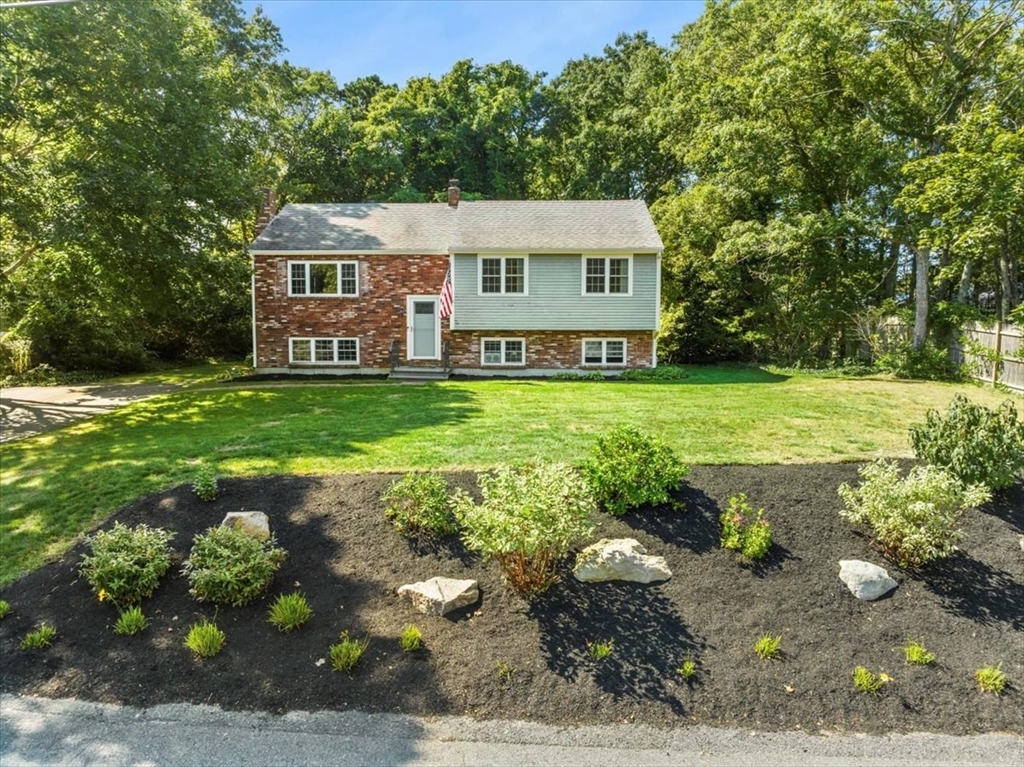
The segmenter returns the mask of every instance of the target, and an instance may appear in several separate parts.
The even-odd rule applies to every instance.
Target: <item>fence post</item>
[[[996,325],[995,353],[992,362],[992,369],[991,382],[994,387],[998,383],[1001,354],[1002,328],[1002,322],[997,320]]]

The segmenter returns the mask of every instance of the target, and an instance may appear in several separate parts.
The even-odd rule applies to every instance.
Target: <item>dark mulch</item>
[[[153,624],[141,635],[125,639],[111,632],[117,611],[97,601],[76,571],[82,548],[10,585],[2,595],[14,609],[0,624],[0,688],[7,693],[79,698],[144,706],[168,702],[214,703],[226,708],[269,711],[346,709],[579,723],[640,722],[662,725],[699,723],[773,730],[856,731],[1023,732],[1020,689],[1024,684],[1024,555],[1017,539],[1024,531],[1024,487],[1018,485],[966,520],[966,539],[956,557],[913,576],[887,565],[901,585],[892,596],[871,604],[856,601],[838,579],[838,559],[858,557],[886,565],[865,539],[838,517],[837,485],[856,480],[856,465],[697,467],[683,493],[688,512],[657,511],[601,521],[598,536],[637,537],[651,553],[665,555],[675,576],[663,585],[577,584],[567,570],[552,591],[531,605],[509,591],[493,563],[482,563],[454,542],[438,548],[408,543],[387,526],[377,497],[394,476],[278,477],[222,482],[221,498],[207,505],[184,486],[140,501],[111,518],[175,529],[178,551],[186,552],[193,536],[235,509],[264,509],[289,557],[272,586],[271,596],[298,588],[308,595],[316,617],[295,634],[283,635],[266,623],[266,600],[241,608],[207,606],[190,599],[178,566],[144,607]],[[777,541],[765,565],[751,570],[717,545],[717,515],[731,494],[741,491],[768,513]],[[481,602],[447,618],[419,615],[394,594],[399,585],[440,574],[476,578],[482,590]],[[182,644],[188,626],[202,617],[214,618],[229,637],[223,654],[200,663]],[[342,629],[371,639],[367,656],[349,677],[321,662]],[[1012,684],[1001,697],[979,693],[972,678],[975,668],[1000,661]],[[850,674],[858,663],[896,678],[877,697],[853,691]],[[17,640],[41,620],[57,626],[59,637],[47,651],[21,652]],[[900,649],[908,638],[921,639],[939,658],[933,667],[906,666]],[[783,661],[761,662],[751,648],[762,632],[782,634]],[[410,621],[422,628],[427,649],[407,656],[398,649],[397,636]],[[601,664],[588,660],[587,642],[614,638],[614,655]],[[698,661],[699,675],[689,684],[674,672],[686,656]],[[457,475],[452,481],[471,488],[473,476]],[[509,679],[498,673],[498,663],[516,669]]]

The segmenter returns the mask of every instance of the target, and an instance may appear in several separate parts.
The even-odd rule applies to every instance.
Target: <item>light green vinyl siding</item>
[[[632,295],[582,295],[582,255],[530,254],[528,268],[528,295],[493,294],[479,295],[478,259],[475,254],[457,254],[454,258],[454,330],[656,330],[658,326],[658,258],[654,255],[633,255],[632,260]]]

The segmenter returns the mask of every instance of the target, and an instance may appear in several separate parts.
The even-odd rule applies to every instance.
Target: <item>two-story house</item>
[[[451,183],[448,203],[286,204],[249,247],[253,260],[253,357],[256,370],[267,373],[386,373],[396,368],[415,367],[471,374],[541,375],[567,370],[600,370],[606,373],[655,365],[660,305],[661,240],[643,201],[460,201],[457,181]]]

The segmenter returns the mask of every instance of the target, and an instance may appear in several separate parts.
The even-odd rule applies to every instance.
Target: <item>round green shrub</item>
[[[182,568],[190,584],[190,592],[197,600],[238,606],[246,604],[265,593],[287,553],[277,545],[274,537],[261,541],[234,528],[218,526],[196,536],[190,556]]]
[[[171,564],[169,542],[174,534],[159,528],[151,528],[144,524],[131,528],[117,522],[111,530],[98,532],[86,539],[86,544],[90,552],[83,556],[79,571],[100,599],[122,607],[139,603],[143,598],[151,596]]]
[[[443,477],[435,473],[422,474],[410,473],[392,483],[380,497],[385,506],[385,514],[397,531],[408,536],[420,534],[440,537],[456,533],[459,527],[451,508],[447,483]]]
[[[632,426],[620,426],[599,437],[588,459],[582,466],[583,474],[598,502],[610,513],[617,516],[625,514],[628,510],[645,504],[660,505],[670,501],[669,491],[679,487],[688,470],[669,446],[659,439]]]

